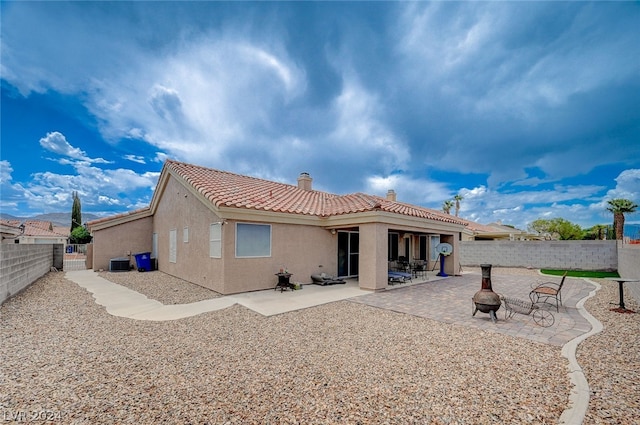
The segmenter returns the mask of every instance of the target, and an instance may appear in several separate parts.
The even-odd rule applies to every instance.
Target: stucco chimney
[[[396,194],[394,190],[393,189],[389,189],[387,193],[386,199],[393,202],[397,201]]]
[[[309,191],[313,190],[312,189],[312,179],[309,174],[310,173],[304,172],[302,172],[299,176],[297,182],[298,180],[298,188]]]

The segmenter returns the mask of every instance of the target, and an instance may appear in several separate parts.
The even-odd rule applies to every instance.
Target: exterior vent
[[[130,269],[130,261],[128,257],[123,257],[119,258],[116,258],[110,259],[109,271],[113,272],[118,271],[129,271]]]

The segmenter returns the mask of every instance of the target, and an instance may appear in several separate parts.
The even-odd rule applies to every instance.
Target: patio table
[[[633,282],[639,282],[640,280],[640,279],[630,278],[619,277],[617,278],[607,278],[607,280],[618,282],[619,296],[619,305],[620,309],[625,310],[627,310],[624,303],[624,288],[623,284],[626,282],[630,283]]]

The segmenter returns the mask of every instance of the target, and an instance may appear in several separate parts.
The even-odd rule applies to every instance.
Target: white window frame
[[[188,243],[189,241],[189,228],[190,227],[186,226],[183,229],[183,243]]]
[[[169,234],[169,262],[172,263],[177,263],[177,229],[170,229]]]
[[[430,255],[429,257],[431,261],[437,261],[439,258],[439,254],[435,251],[435,247],[440,243],[440,235],[430,235],[429,244]]]
[[[222,258],[222,223],[211,223],[210,226],[209,245],[210,251],[210,258]]]
[[[245,223],[236,223],[235,252],[236,258],[260,258],[271,257],[272,249],[272,228],[271,224]],[[241,234],[239,238],[239,229],[241,229],[245,226],[248,226],[244,229],[249,229],[248,225],[256,229],[259,227],[268,228],[268,241],[257,241],[253,247],[245,247],[241,245],[243,243]],[[264,252],[260,252],[260,247],[256,245],[263,245],[263,248],[267,248]],[[253,248],[254,252],[246,252],[248,251],[252,251]]]

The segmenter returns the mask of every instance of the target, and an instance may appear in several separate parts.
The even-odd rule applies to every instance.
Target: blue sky
[[[605,206],[608,199],[625,198],[640,202],[640,2],[256,2],[1,2],[1,212],[18,215],[71,211],[73,190],[80,194],[83,212],[108,215],[148,206],[164,159],[169,158],[257,177],[294,184],[300,172],[310,172],[315,189],[341,194],[361,192],[382,195],[394,188],[399,200],[440,210],[444,201],[462,194],[460,217],[483,223],[499,221],[522,228],[537,218],[561,217],[585,227],[613,221]],[[640,222],[640,214],[628,215],[627,222]]]

